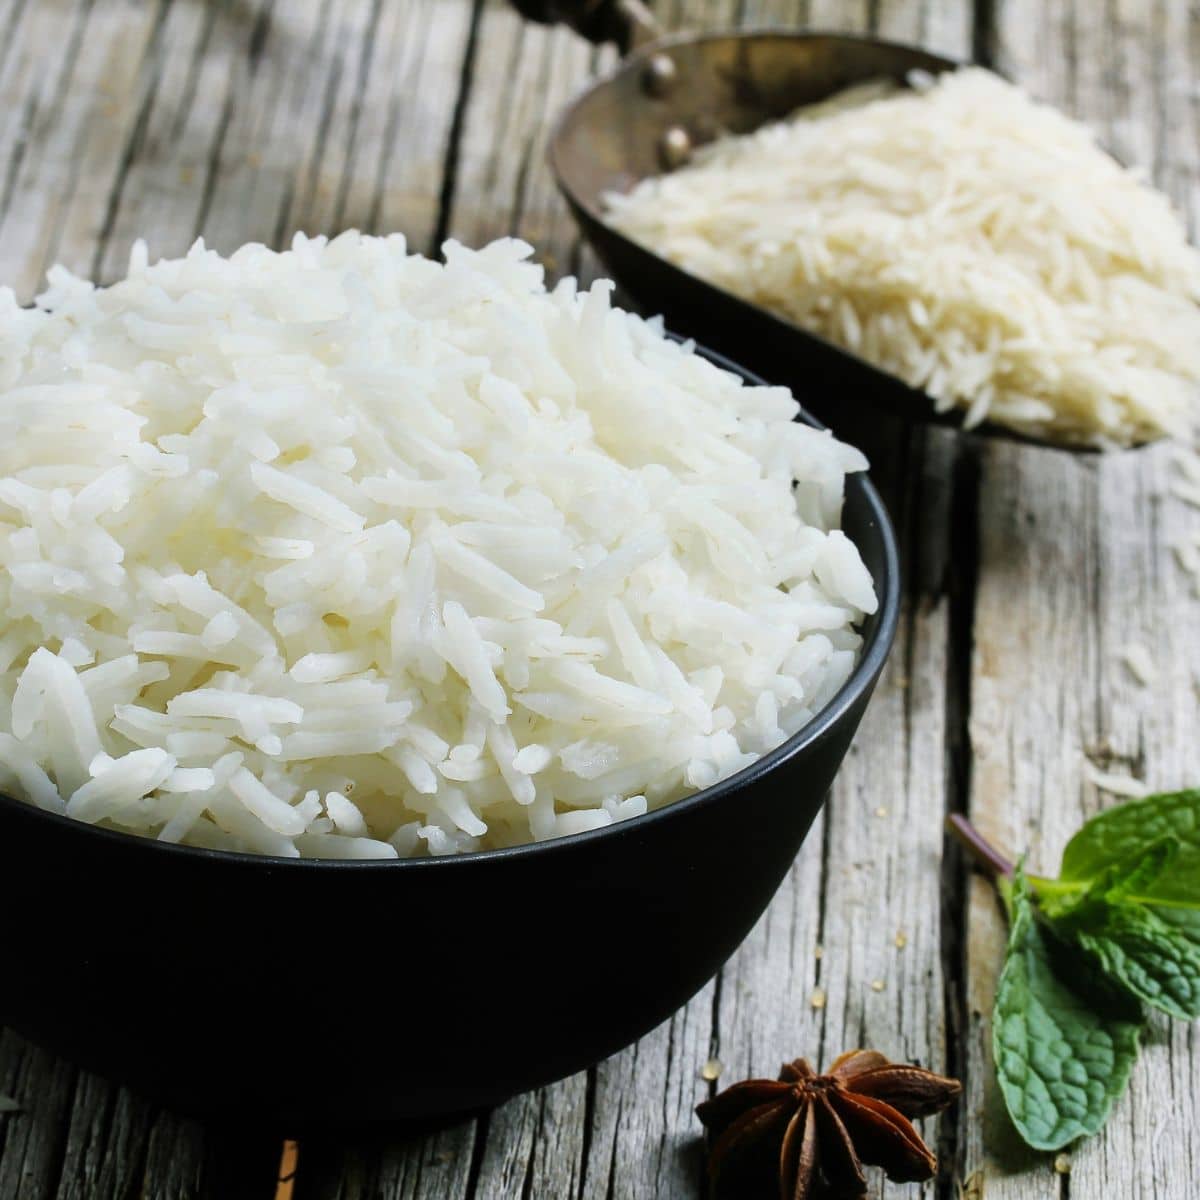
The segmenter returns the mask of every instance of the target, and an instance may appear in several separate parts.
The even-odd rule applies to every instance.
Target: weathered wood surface
[[[937,1129],[943,1177],[911,1196],[1033,1197],[1196,1196],[1200,1169],[1193,1143],[1200,1069],[1194,1029],[1156,1027],[1131,1091],[1106,1134],[1074,1153],[1070,1177],[1012,1147],[988,1084],[986,1012],[1004,930],[987,889],[965,880],[957,856],[943,857],[942,816],[965,807],[1008,848],[1033,844],[1047,867],[1082,814],[1103,802],[1080,776],[1084,754],[1168,786],[1198,778],[1196,599],[1171,560],[1170,542],[1200,518],[1167,492],[1170,452],[1151,451],[1099,463],[884,426],[870,451],[899,525],[907,571],[904,621],[894,656],[829,804],[766,916],[715,980],[661,1028],[595,1069],[433,1134],[302,1140],[295,1200],[697,1197],[701,1157],[692,1107],[710,1091],[699,1068],[716,1056],[729,1078],[768,1072],[795,1052],[822,1060],[864,1043],[966,1076],[969,1100]],[[555,112],[588,75],[613,59],[562,32],[524,25],[497,0],[0,0],[0,277],[28,300],[54,260],[104,280],[119,274],[134,237],[146,237],[154,254],[179,254],[197,234],[224,251],[250,239],[281,245],[294,231],[401,230],[424,252],[448,235],[474,242],[509,233],[530,239],[551,272],[595,273],[543,166],[544,137]],[[874,31],[963,56],[976,52],[1097,125],[1117,150],[1144,163],[1194,213],[1200,20],[1182,0],[1113,0],[1106,6],[1007,0],[672,0],[658,6],[667,27],[777,24]],[[276,1131],[218,1129],[175,1116],[0,1033],[0,1093],[17,1097],[25,1111],[0,1117],[0,1199],[271,1197],[281,1147]],[[1146,644],[1163,670],[1156,689],[1138,688],[1116,658],[1126,637]]]
[[[1196,738],[1199,605],[1190,580],[1174,561],[1172,546],[1200,526],[1200,512],[1170,494],[1176,451],[1168,447],[1090,461],[1050,452],[988,446],[980,460],[978,567],[970,698],[971,812],[990,837],[1013,853],[1033,845],[1032,868],[1054,870],[1062,847],[1083,819],[1113,800],[1086,782],[1085,762],[1141,779],[1158,789],[1192,786],[1200,775],[1200,746]],[[1047,4],[1040,0],[1004,0],[994,12],[997,66],[1049,100],[1090,121],[1119,157],[1146,166],[1187,214],[1194,239],[1200,216],[1200,126],[1197,122],[1200,12],[1180,0],[1119,0],[1103,6]],[[1046,1157],[1020,1152],[1000,1119],[967,1121],[964,1168],[986,1179],[988,1200],[1051,1196],[1193,1197],[1200,1194],[1200,1155],[1193,1132],[1200,1126],[1200,1061],[1195,1028],[1154,1018],[1129,1091],[1105,1131],[1070,1154],[1070,1178],[1056,1175]],[[968,918],[968,1111],[995,1111],[987,1020],[1004,932],[1002,919],[986,886],[978,882],[971,890]],[[1144,645],[1160,675],[1156,683],[1142,687],[1119,658],[1129,643]]]

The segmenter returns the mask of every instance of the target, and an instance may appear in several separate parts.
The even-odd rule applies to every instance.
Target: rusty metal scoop
[[[931,397],[827,340],[687,272],[620,233],[607,221],[602,198],[607,191],[625,192],[645,177],[660,174],[686,161],[692,149],[724,133],[745,133],[860,82],[887,78],[903,86],[910,70],[939,74],[962,64],[917,48],[866,37],[780,31],[661,36],[649,13],[637,0],[511,0],[526,17],[543,22],[563,21],[594,42],[614,41],[628,54],[612,73],[596,81],[568,106],[553,132],[547,156],[555,178],[583,232],[621,288],[644,311],[662,314],[671,330],[690,336],[769,379],[796,388],[815,413],[852,442],[860,429],[877,424],[879,409],[891,410],[909,421],[962,426],[963,410],[938,412]],[[995,423],[983,423],[971,432],[1079,452],[1095,448],[1029,436]]]

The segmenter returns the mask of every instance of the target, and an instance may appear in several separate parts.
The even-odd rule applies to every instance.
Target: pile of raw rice
[[[967,426],[987,419],[1054,440],[1114,447],[1190,430],[1200,375],[1200,260],[1166,199],[1099,149],[1088,130],[983,69],[963,69],[937,78],[914,77],[912,90],[867,84],[747,136],[722,138],[699,151],[689,166],[608,198],[610,218],[619,229],[690,271],[819,333],[933,396],[941,410],[964,408]]]
[[[579,295],[570,279],[548,293],[525,244],[503,240],[477,252],[449,243],[446,266],[406,253],[403,240],[347,234],[329,243],[299,237],[286,254],[248,245],[227,259],[198,245],[185,259],[149,265],[139,245],[126,280],[102,290],[57,268],[34,310],[0,293],[0,790],[81,820],[196,845],[288,856],[385,857],[451,853],[585,831],[639,814],[737,771],[803,725],[846,681],[861,641],[852,626],[877,605],[870,576],[839,525],[845,473],[865,467],[861,454],[793,420],[798,407],[787,390],[746,386],[636,317],[610,307],[607,283]]]

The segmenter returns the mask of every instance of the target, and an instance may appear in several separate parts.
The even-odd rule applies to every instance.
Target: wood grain
[[[407,229],[416,249],[429,249],[442,216],[442,181],[455,153],[452,98],[458,94],[476,12],[471,0],[398,0],[394,3],[276,3],[266,0],[207,3],[196,0],[40,0],[0,8],[0,174],[0,277],[28,301],[53,260],[104,280],[121,273],[134,238],[146,237],[154,254],[179,254],[200,234],[225,251],[249,239],[282,245],[297,228],[335,232],[342,224]],[[18,1098],[25,1111],[0,1116],[0,1200],[41,1200],[52,1197],[230,1198],[271,1195],[280,1142],[273,1131],[230,1132],[175,1118],[4,1033],[0,1041],[0,1092]]]
[[[959,452],[953,438],[886,427],[877,441],[876,473],[899,515],[911,583],[900,642],[854,750],[835,787],[827,820],[820,820],[767,914],[720,976],[663,1026],[585,1075],[508,1103],[476,1127],[477,1174],[464,1194],[475,1196],[686,1196],[699,1194],[702,1154],[693,1108],[711,1092],[699,1069],[712,1054],[724,1061],[729,1078],[778,1070],[780,1060],[800,1054],[826,1060],[845,1048],[869,1042],[898,1056],[945,1067],[943,945],[940,922],[942,818],[948,806],[945,777],[948,638],[947,548],[950,540],[951,492],[940,484]],[[485,7],[480,40],[489,50],[474,68],[450,233],[472,241],[511,232],[530,239],[551,268],[575,258],[575,232],[540,163],[548,121],[581,80],[595,55],[565,31],[525,26],[503,5]],[[963,55],[970,45],[965,7],[956,22],[931,4],[895,3],[883,6],[873,24],[866,9],[835,24],[913,38],[922,27],[939,29],[938,48]],[[807,15],[712,3],[687,6],[688,27],[803,21]],[[383,1195],[426,1195],[423,1183],[403,1190],[394,1175]],[[366,1196],[366,1194],[313,1187],[303,1197]],[[818,985],[828,999],[819,1010],[809,1002]],[[343,1148],[344,1162],[357,1161],[363,1151]],[[325,1145],[321,1158],[337,1157],[336,1146]],[[418,1159],[423,1148],[412,1143],[405,1153]]]
[[[1193,1029],[1155,1025],[1133,1087],[1106,1134],[1075,1153],[1070,1177],[1016,1148],[992,1092],[985,1017],[1005,932],[989,889],[944,855],[942,816],[965,807],[1006,848],[1030,846],[1046,868],[1082,816],[1107,802],[1081,780],[1084,757],[1166,786],[1198,778],[1196,596],[1171,559],[1171,541],[1196,529],[1200,516],[1170,494],[1171,451],[1154,450],[1103,461],[982,444],[881,421],[866,447],[898,525],[907,578],[899,643],[832,797],[774,902],[734,958],[686,1007],[638,1043],[589,1071],[442,1129],[302,1139],[294,1200],[697,1197],[702,1154],[692,1107],[714,1089],[699,1070],[713,1056],[730,1079],[777,1071],[780,1060],[800,1053],[820,1061],[859,1043],[966,1075],[968,1101],[935,1129],[944,1171],[923,1197],[1159,1196],[1179,1200],[1195,1194],[1200,1059]],[[28,301],[53,260],[106,281],[120,274],[136,237],[157,254],[180,254],[198,235],[225,252],[250,239],[283,246],[294,232],[404,231],[414,249],[431,253],[446,235],[476,243],[509,233],[530,240],[549,273],[596,274],[542,161],[549,126],[575,88],[614,60],[563,31],[525,25],[496,0],[0,0],[0,277]],[[1114,150],[1147,164],[1197,224],[1200,19],[1184,0],[1109,0],[1093,5],[1005,0],[664,0],[657,9],[667,28],[792,25],[871,31],[963,57],[974,50],[1066,108],[1095,121]],[[24,1107],[0,1118],[0,1200],[271,1197],[281,1144],[274,1130],[226,1130],[178,1117],[4,1033],[0,1033],[0,1090]],[[1146,644],[1163,675],[1155,690],[1137,687],[1117,658],[1127,639]],[[873,1197],[901,1194],[873,1180]]]
[[[1031,868],[1053,872],[1064,843],[1085,817],[1114,802],[1085,781],[1084,762],[1136,776],[1157,788],[1192,786],[1200,775],[1200,754],[1193,733],[1197,720],[1197,597],[1172,558],[1172,545],[1186,532],[1196,532],[1200,514],[1170,494],[1175,449],[1161,448],[1092,460],[1052,452],[988,446],[981,457],[979,570],[971,683],[972,815],[989,836],[1012,853],[1030,848]],[[996,10],[998,65],[1037,94],[1090,122],[1115,154],[1146,167],[1187,213],[1194,231],[1198,210],[1196,75],[1200,13],[1178,0],[1074,6],[1007,0]],[[971,891],[969,962],[969,1111],[984,1110],[985,1120],[966,1123],[966,1167],[985,1183],[988,1200],[1060,1196],[1184,1197],[1196,1194],[1200,1163],[1191,1134],[1200,1120],[1195,1027],[1153,1018],[1130,1089],[1103,1133],[1072,1151],[1069,1178],[1056,1172],[1048,1156],[1026,1154],[1011,1143],[991,1081],[989,1010],[1004,928],[989,888],[978,882]],[[1145,645],[1161,676],[1153,687],[1140,686],[1119,659],[1128,643]]]

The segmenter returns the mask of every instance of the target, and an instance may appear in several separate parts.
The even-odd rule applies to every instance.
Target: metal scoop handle
[[[565,23],[586,39],[596,44],[613,43],[625,54],[661,36],[662,30],[642,0],[511,0],[512,5],[526,18],[542,24]]]

